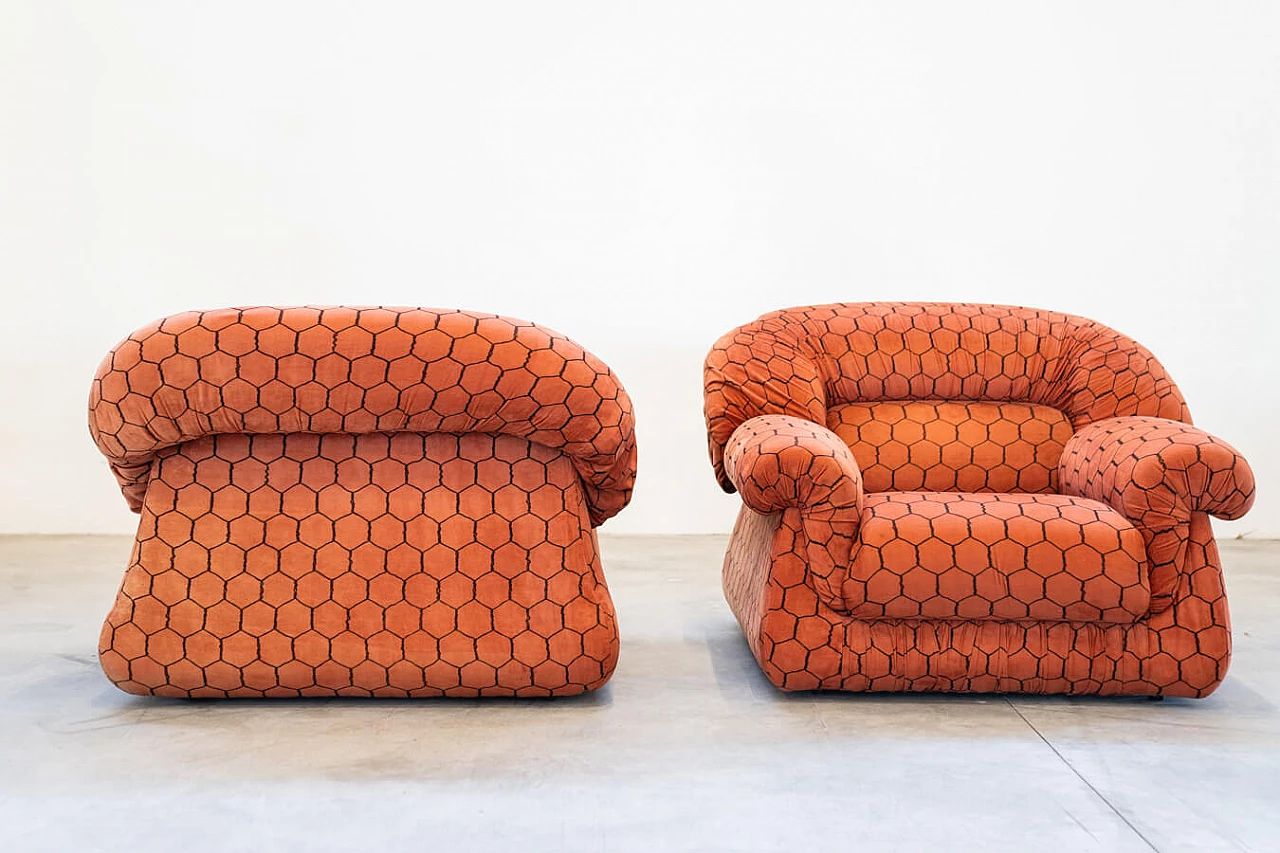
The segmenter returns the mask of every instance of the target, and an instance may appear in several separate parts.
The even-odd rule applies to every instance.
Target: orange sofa
[[[619,653],[615,614],[603,576],[594,528],[628,504],[637,464],[631,403],[611,369],[570,339],[528,322],[471,312],[380,308],[256,308],[178,314],[142,329],[114,348],[94,379],[90,402],[90,430],[140,521],[133,555],[101,636],[101,663],[108,677],[126,692],[188,697],[569,695],[599,687],[611,676]]]
[[[783,690],[948,691],[1207,696],[1228,669],[1231,639],[1221,568],[1208,517],[1239,518],[1253,504],[1254,480],[1248,464],[1234,448],[1193,426],[1183,397],[1158,361],[1142,346],[1099,323],[1062,313],[992,305],[865,303],[792,308],[770,314],[728,333],[715,344],[705,363],[705,408],[712,461],[721,486],[744,501],[723,568],[726,596],[766,677]]]

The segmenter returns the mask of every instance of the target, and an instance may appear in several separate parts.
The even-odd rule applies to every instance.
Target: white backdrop
[[[1146,342],[1179,380],[1199,423],[1237,445],[1254,463],[1262,493],[1253,515],[1219,533],[1280,536],[1280,372],[1276,351],[1280,242],[1280,5],[1267,3],[638,3],[10,2],[0,0],[0,393],[1,532],[129,532],[134,522],[85,432],[84,400],[97,361],[118,338],[155,317],[190,308],[236,304],[349,303],[466,307],[532,318],[573,336],[616,368],[637,403],[641,459],[635,503],[605,529],[616,532],[727,532],[738,499],[719,494],[705,456],[699,363],[719,333],[777,306],[841,300],[931,299],[1025,303],[1091,315]]]

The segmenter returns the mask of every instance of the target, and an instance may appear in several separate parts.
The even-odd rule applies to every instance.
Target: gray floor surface
[[[1225,684],[1206,701],[1045,697],[781,694],[761,677],[721,596],[717,579],[725,537],[604,537],[605,566],[621,617],[623,658],[613,681],[599,693],[569,700],[507,700],[190,702],[129,697],[108,684],[95,662],[96,634],[122,573],[130,540],[116,537],[0,537],[0,849],[16,851],[237,851],[307,850],[822,851],[826,850],[1145,851],[1280,850],[1280,543],[1223,542],[1236,639],[1234,666]]]

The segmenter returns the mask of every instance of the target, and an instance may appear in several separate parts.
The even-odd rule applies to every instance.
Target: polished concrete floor
[[[95,662],[96,633],[120,576],[130,543],[115,537],[0,537],[0,849],[16,851],[467,851],[820,851],[918,850],[1053,851],[1280,850],[1280,543],[1223,543],[1235,620],[1236,656],[1229,680],[1207,700],[1083,699],[1044,697],[780,694],[760,677],[717,588],[723,537],[603,537],[605,564],[621,617],[624,657],[611,684],[594,695],[567,700],[185,702],[128,697],[107,683]]]

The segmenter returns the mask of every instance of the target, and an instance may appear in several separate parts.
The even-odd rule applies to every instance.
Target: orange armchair
[[[113,350],[97,372],[90,398],[90,430],[140,520],[137,539],[120,591],[103,628],[99,655],[108,678],[130,693],[196,697],[293,696],[568,695],[599,687],[614,670],[618,652],[615,614],[602,572],[594,528],[626,506],[634,483],[636,457],[631,402],[610,368],[569,339],[534,324],[486,314],[421,309],[266,307],[188,313],[164,319],[133,334]]]
[[[767,678],[782,689],[913,690],[1206,696],[1220,683],[1230,659],[1230,632],[1220,565],[1207,516],[1239,518],[1252,504],[1255,483],[1247,463],[1232,447],[1192,426],[1181,393],[1149,351],[1119,333],[1084,318],[1032,309],[983,305],[865,303],[807,307],[774,312],[723,336],[711,350],[705,365],[705,408],[712,462],[722,488],[741,493],[743,504],[724,565],[725,594]]]

